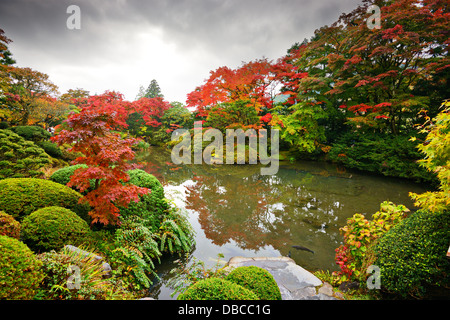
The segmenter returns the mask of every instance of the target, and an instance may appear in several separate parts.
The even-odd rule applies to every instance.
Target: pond
[[[354,213],[362,213],[369,217],[379,209],[381,202],[387,200],[413,208],[413,201],[408,197],[409,192],[424,192],[426,187],[408,181],[360,173],[342,169],[330,163],[306,161],[280,162],[278,173],[270,176],[260,174],[260,165],[173,165],[169,151],[153,147],[147,151],[138,153],[136,160],[144,165],[141,169],[156,176],[164,186],[166,196],[185,211],[196,233],[196,245],[191,255],[204,263],[209,267],[213,267],[217,262],[218,253],[224,254],[223,260],[227,261],[234,256],[263,256],[276,257],[289,255],[299,265],[312,272],[321,269],[333,271],[338,269],[334,261],[335,250],[343,240],[339,230]],[[170,270],[177,265],[173,262],[178,256],[162,258],[161,264],[157,266],[157,272],[161,279],[152,286],[150,296],[156,299],[176,299],[169,296],[174,291],[167,286]],[[305,247],[314,252],[292,249],[293,245]]]

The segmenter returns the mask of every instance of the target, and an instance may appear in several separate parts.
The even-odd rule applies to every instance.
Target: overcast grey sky
[[[343,12],[348,13],[361,4],[360,0],[163,0],[0,0],[0,27],[12,41],[9,47],[19,67],[29,67],[48,74],[62,94],[72,88],[83,88],[92,94],[102,93],[106,90],[115,90],[124,94],[127,100],[134,100],[141,84],[146,88],[152,79],[157,80],[166,99],[185,103],[187,94],[209,77],[209,72],[222,66],[237,67],[242,63],[265,57],[275,60],[283,56],[291,45],[313,35],[315,29],[332,24]],[[81,30],[69,30],[66,23],[71,14],[66,13],[68,5],[78,5],[81,11]]]

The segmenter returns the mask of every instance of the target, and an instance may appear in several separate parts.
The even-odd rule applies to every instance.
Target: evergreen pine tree
[[[146,91],[144,96],[148,98],[152,98],[159,97],[164,98],[163,94],[161,92],[159,85],[155,79],[153,79],[149,85]]]
[[[164,96],[161,91],[159,85],[155,79],[153,79],[150,83],[146,90],[144,87],[140,85],[139,91],[135,99],[135,100],[139,100],[139,99],[144,97],[148,98],[152,98],[159,97],[164,98]]]

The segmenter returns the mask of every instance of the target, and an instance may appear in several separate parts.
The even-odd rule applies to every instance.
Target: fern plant
[[[160,227],[160,231],[159,235],[160,239],[160,252],[168,252],[172,254],[176,252],[180,255],[184,252],[189,252],[194,244],[194,232],[186,216],[182,213],[180,209],[174,206],[171,206],[168,212],[163,219]]]
[[[138,217],[133,216],[122,220],[121,228],[116,231],[116,239],[115,237],[116,247],[112,252],[113,260],[119,264],[117,267],[118,272],[133,279],[131,286],[139,290],[150,287],[152,283],[150,276],[157,276],[154,270],[155,269],[154,260],[160,261],[161,252],[158,248],[158,244],[159,236],[150,231],[140,220]]]

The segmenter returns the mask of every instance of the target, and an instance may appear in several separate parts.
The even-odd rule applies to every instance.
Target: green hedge
[[[364,171],[374,172],[382,175],[412,179],[420,182],[437,183],[437,179],[418,164],[417,161],[423,157],[417,149],[417,142],[413,142],[409,140],[410,136],[379,135],[367,133],[363,135],[356,132],[349,132],[339,137],[334,144],[327,155],[328,159],[340,164],[348,168],[352,168]]]
[[[0,235],[0,299],[16,300],[25,299],[32,299],[45,275],[41,270],[42,262],[38,260],[32,251],[23,243],[16,239],[4,235]]]
[[[259,300],[257,294],[233,282],[218,278],[208,278],[199,281],[192,285],[184,292],[177,297],[177,300]]]
[[[77,246],[85,243],[89,240],[90,230],[89,225],[75,213],[68,209],[55,206],[42,208],[32,213],[23,219],[22,226],[22,233],[23,241],[32,249],[37,252],[41,252],[53,250],[58,250],[69,244]]]
[[[32,178],[11,178],[9,179],[0,180],[0,208],[7,213],[11,215],[20,222],[24,217],[41,208],[51,206],[58,206],[70,209],[76,213],[82,218],[90,223],[88,213],[90,209],[88,205],[80,204],[78,202],[82,195],[70,188],[54,182],[47,180]]]
[[[163,187],[156,177],[142,170],[138,169],[128,170],[128,173],[131,179],[127,182],[134,185],[151,189],[153,196],[159,199],[164,198],[164,191]],[[56,171],[51,175],[50,180],[65,185],[70,181],[71,177],[75,171],[79,168],[87,168],[88,166],[84,164],[78,164],[62,168]]]
[[[242,267],[239,267],[233,270],[225,279],[232,282],[242,286],[252,291],[258,295],[259,299],[264,300],[281,300],[281,294],[277,284],[272,275],[265,269],[254,266],[246,266]]]
[[[448,288],[450,284],[450,264],[446,255],[450,240],[450,212],[436,213],[430,213],[426,211],[417,211],[392,228],[380,238],[374,249],[377,259],[374,264],[380,267],[381,273],[381,286],[385,291],[404,297],[410,296],[420,298],[425,296],[430,286],[443,286]]]
[[[130,178],[129,183],[130,183],[139,187],[143,187],[151,189],[154,196],[160,199],[164,198],[164,190],[162,185],[158,179],[154,176],[140,169],[134,169],[128,171]]]

